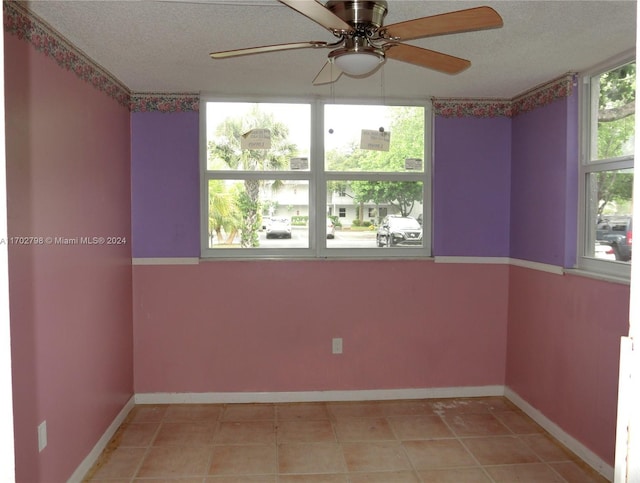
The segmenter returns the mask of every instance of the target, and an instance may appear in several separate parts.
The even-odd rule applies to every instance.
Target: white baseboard
[[[614,468],[585,446],[567,433],[542,413],[531,405],[510,388],[506,387],[504,395],[537,423],[559,441],[604,477],[611,481],[614,479]]]
[[[477,257],[455,256],[435,256],[434,259],[435,263],[458,264],[486,264],[507,265],[510,263],[510,259],[507,257]]]
[[[554,274],[559,275],[563,275],[564,271],[563,267],[537,262],[526,260],[510,258],[510,265],[525,268]]]
[[[84,477],[93,466],[100,456],[113,436],[135,405],[135,396],[132,396],[125,405],[90,452],[67,481],[67,483],[81,483]]]
[[[331,391],[275,392],[220,392],[198,393],[143,393],[135,395],[135,404],[177,404],[252,403],[322,402],[341,401],[391,400],[400,399],[427,399],[438,398],[504,396],[504,386],[500,385],[493,386],[409,389],[361,390]]]

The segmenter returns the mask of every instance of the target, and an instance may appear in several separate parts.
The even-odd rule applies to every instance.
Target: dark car
[[[596,241],[601,244],[609,245],[617,261],[630,261],[632,257],[632,217],[611,217],[613,218],[600,220],[597,226],[596,237]]]
[[[422,227],[414,217],[404,217],[396,215],[389,215],[383,219],[376,235],[377,247],[412,246],[421,246],[422,242],[423,232]]]

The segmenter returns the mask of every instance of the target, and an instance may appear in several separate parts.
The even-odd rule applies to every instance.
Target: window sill
[[[601,273],[590,271],[583,269],[565,269],[564,273],[568,275],[580,276],[597,280],[621,284],[626,285],[630,285],[630,279],[625,277]]]

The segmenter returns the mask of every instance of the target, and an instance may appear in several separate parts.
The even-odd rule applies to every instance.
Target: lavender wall
[[[136,112],[131,114],[132,138],[131,145],[132,212],[133,258],[196,257],[200,256],[199,183],[199,114],[195,112],[162,113],[158,112]]]
[[[511,198],[511,229],[510,233],[511,257],[519,259],[561,266],[572,267],[575,261],[578,195],[577,91],[571,97],[558,99],[550,104],[519,115],[513,118]]]
[[[9,279],[16,463],[16,480],[22,482],[60,482],[69,479],[133,394],[132,323],[132,297],[130,235],[129,113],[127,109],[34,49],[31,44],[5,33],[5,70],[8,224],[9,235],[46,237],[119,236],[128,240],[124,245],[103,245],[9,244]],[[39,454],[36,427],[46,419],[49,445]]]
[[[506,117],[486,118],[452,118],[436,117],[434,131],[434,167],[433,196],[434,221],[433,232],[434,245],[433,250],[435,256],[464,256],[505,257],[509,255],[509,231],[511,131],[511,119]]]

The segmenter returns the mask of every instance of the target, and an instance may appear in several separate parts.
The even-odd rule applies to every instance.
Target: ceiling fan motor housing
[[[383,0],[350,0],[346,1],[336,0],[329,0],[326,4],[326,8],[357,30],[364,28],[370,28],[379,29],[383,24],[383,20],[387,13],[388,7],[387,2]]]

